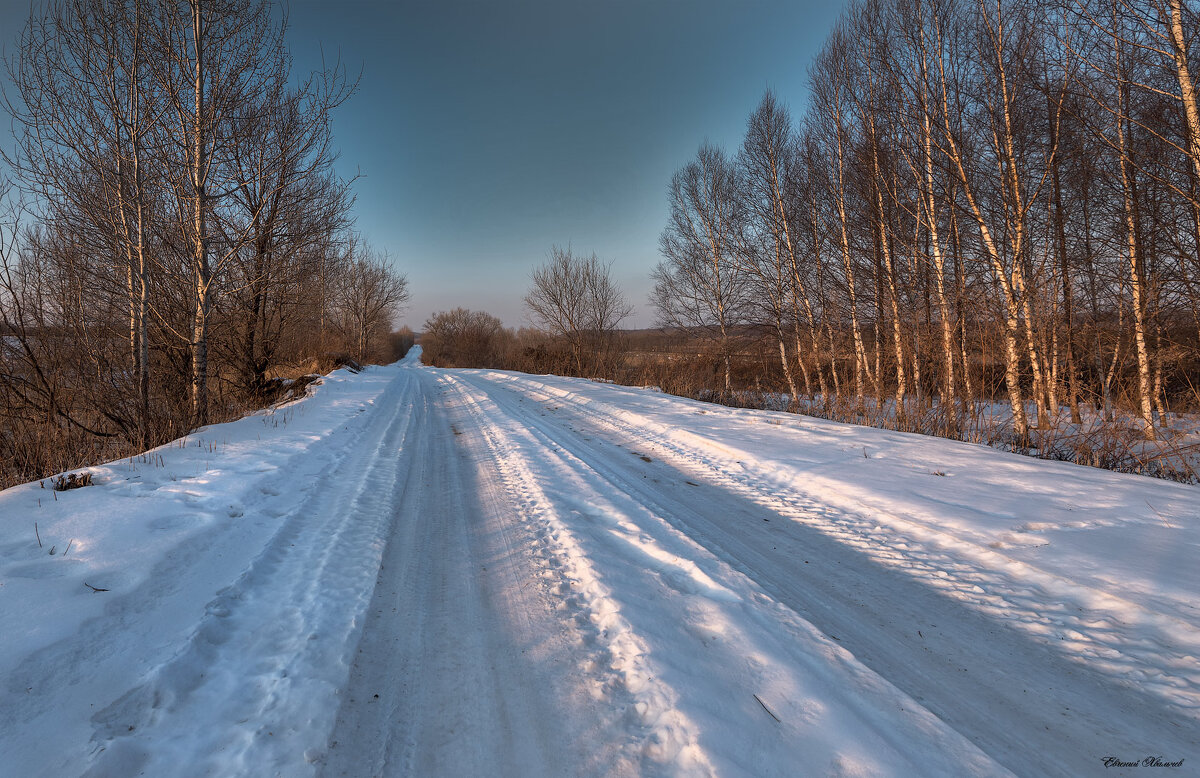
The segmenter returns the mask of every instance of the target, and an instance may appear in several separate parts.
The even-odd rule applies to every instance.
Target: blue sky
[[[667,181],[705,139],[734,149],[740,142],[747,116],[769,86],[799,114],[805,101],[805,70],[843,4],[805,0],[532,0],[509,3],[471,1],[387,2],[294,0],[289,6],[289,43],[298,71],[338,57],[353,71],[363,71],[359,92],[335,117],[335,141],[343,153],[337,167],[343,175],[357,174],[357,229],[408,275],[413,301],[401,319],[417,330],[432,312],[458,306],[489,311],[513,327],[525,323],[522,301],[532,269],[545,260],[553,244],[567,245],[608,261],[636,311],[626,326],[648,326],[654,313],[646,304],[650,271],[658,260],[657,238],[665,223]],[[29,9],[29,2],[0,0],[0,33],[7,54]]]

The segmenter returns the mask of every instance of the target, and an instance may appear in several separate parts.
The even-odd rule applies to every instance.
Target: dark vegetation
[[[329,118],[357,86],[338,65],[310,74],[292,73],[280,7],[258,0],[54,0],[36,8],[5,62],[12,84],[3,97],[14,128],[14,149],[5,159],[15,179],[0,190],[0,487],[148,449],[204,424],[230,419],[297,389],[290,380],[332,367],[395,360],[412,344],[412,332],[391,333],[393,317],[408,298],[407,284],[386,256],[366,245],[352,231],[350,180],[337,176]]]

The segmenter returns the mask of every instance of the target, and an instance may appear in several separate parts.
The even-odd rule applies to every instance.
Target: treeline
[[[433,367],[506,369],[534,373],[552,373],[558,369],[568,375],[573,367],[569,352],[564,348],[557,348],[545,334],[528,328],[514,329],[505,327],[499,318],[489,313],[461,308],[436,312],[424,323],[419,339],[422,362]],[[543,362],[537,355],[551,353],[551,348],[556,358],[542,370]]]
[[[14,128],[14,149],[4,157],[15,180],[1,191],[7,214],[0,227],[0,485],[150,447],[270,399],[283,372],[309,372],[325,354],[360,361],[390,360],[405,347],[404,336],[389,337],[393,317],[408,295],[406,282],[386,258],[353,235],[351,182],[335,174],[331,115],[357,87],[340,65],[307,74],[294,74],[285,41],[286,21],[272,4],[260,0],[55,0],[36,8],[6,62],[12,85],[3,98]]]
[[[511,330],[492,314],[460,308],[436,313],[425,322],[421,340],[423,362],[440,367],[502,368],[534,373],[615,379],[624,366],[629,339],[616,328],[633,312],[611,274],[611,263],[604,263],[594,253],[589,256],[576,255],[571,248],[553,246],[548,261],[532,271],[530,288],[524,299],[526,311],[534,327]]]
[[[663,323],[706,330],[722,359],[724,390],[731,389],[730,364],[748,325],[768,331],[790,396],[817,398],[816,404],[885,408],[902,429],[912,417],[936,415],[938,430],[954,437],[986,401],[1003,398],[1018,447],[1068,414],[1077,425],[1090,405],[1105,419],[1125,411],[1147,439],[1159,434],[1171,410],[1196,409],[1200,322],[1200,112],[1193,78],[1199,70],[1197,7],[1177,0],[856,0],[845,13],[809,70],[810,100],[797,121],[770,92],[750,117],[742,147],[732,154],[707,144],[670,182],[670,221],[662,237],[654,300]]]

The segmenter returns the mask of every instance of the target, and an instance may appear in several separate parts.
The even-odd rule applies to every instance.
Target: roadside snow
[[[286,673],[289,658],[311,637],[345,642],[361,592],[309,591],[301,601],[252,601],[271,575],[315,580],[320,559],[309,553],[289,554],[293,545],[337,549],[335,516],[300,517],[304,504],[320,495],[340,468],[356,469],[372,441],[376,406],[394,403],[405,386],[394,366],[354,375],[342,370],[326,377],[310,397],[230,423],[207,427],[137,458],[90,469],[95,486],[58,493],[35,482],[0,492],[0,621],[5,627],[0,653],[6,700],[0,708],[0,773],[16,776],[81,774],[94,759],[98,775],[133,775],[148,764],[169,772],[240,771],[236,757],[202,753],[210,746],[229,750],[234,740],[264,736],[262,713]],[[309,663],[316,675],[293,678],[307,689],[287,694],[290,710],[276,721],[319,740],[328,697],[346,672]],[[141,743],[140,728],[174,718],[169,735]],[[215,717],[233,705],[255,721],[231,721]],[[333,635],[321,636],[322,611],[334,612]],[[248,631],[250,640],[234,645],[228,639]]]
[[[1196,487],[995,452],[981,446],[769,412],[741,411],[618,389],[624,396],[600,393],[583,383],[505,377],[605,420],[607,427],[632,432],[663,453],[686,461],[726,487],[834,537],[882,563],[900,568],[948,594],[1040,636],[1066,642],[1068,651],[1092,663],[1107,663],[1114,672],[1132,672],[1142,685],[1187,708],[1200,711],[1200,569],[1200,494]],[[1137,658],[1139,644],[1173,646],[1182,651],[1169,666],[1144,667]],[[1167,658],[1152,649],[1154,661]]]
[[[340,371],[289,405],[204,430],[135,459],[89,469],[97,485],[58,494],[33,482],[0,493],[0,671],[6,681],[0,715],[0,775],[706,775],[815,775],[900,776],[1140,774],[1102,765],[1103,757],[1200,761],[1200,493],[1193,487],[1005,454],[984,447],[770,412],[734,410],[627,387],[495,371],[445,371],[422,367],[416,350],[404,363],[353,375]]]

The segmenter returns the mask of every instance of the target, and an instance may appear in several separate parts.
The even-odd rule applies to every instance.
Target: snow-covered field
[[[13,776],[244,775],[816,775],[887,776],[1195,774],[1200,763],[1200,489],[1017,456],[978,446],[770,412],[734,410],[627,387],[503,372],[434,370],[410,358],[399,365],[331,375],[303,401],[207,429],[136,459],[91,469],[97,485],[60,493],[33,483],[0,492],[0,774]],[[1150,756],[1180,768],[1106,767],[1104,758],[1140,763]]]

